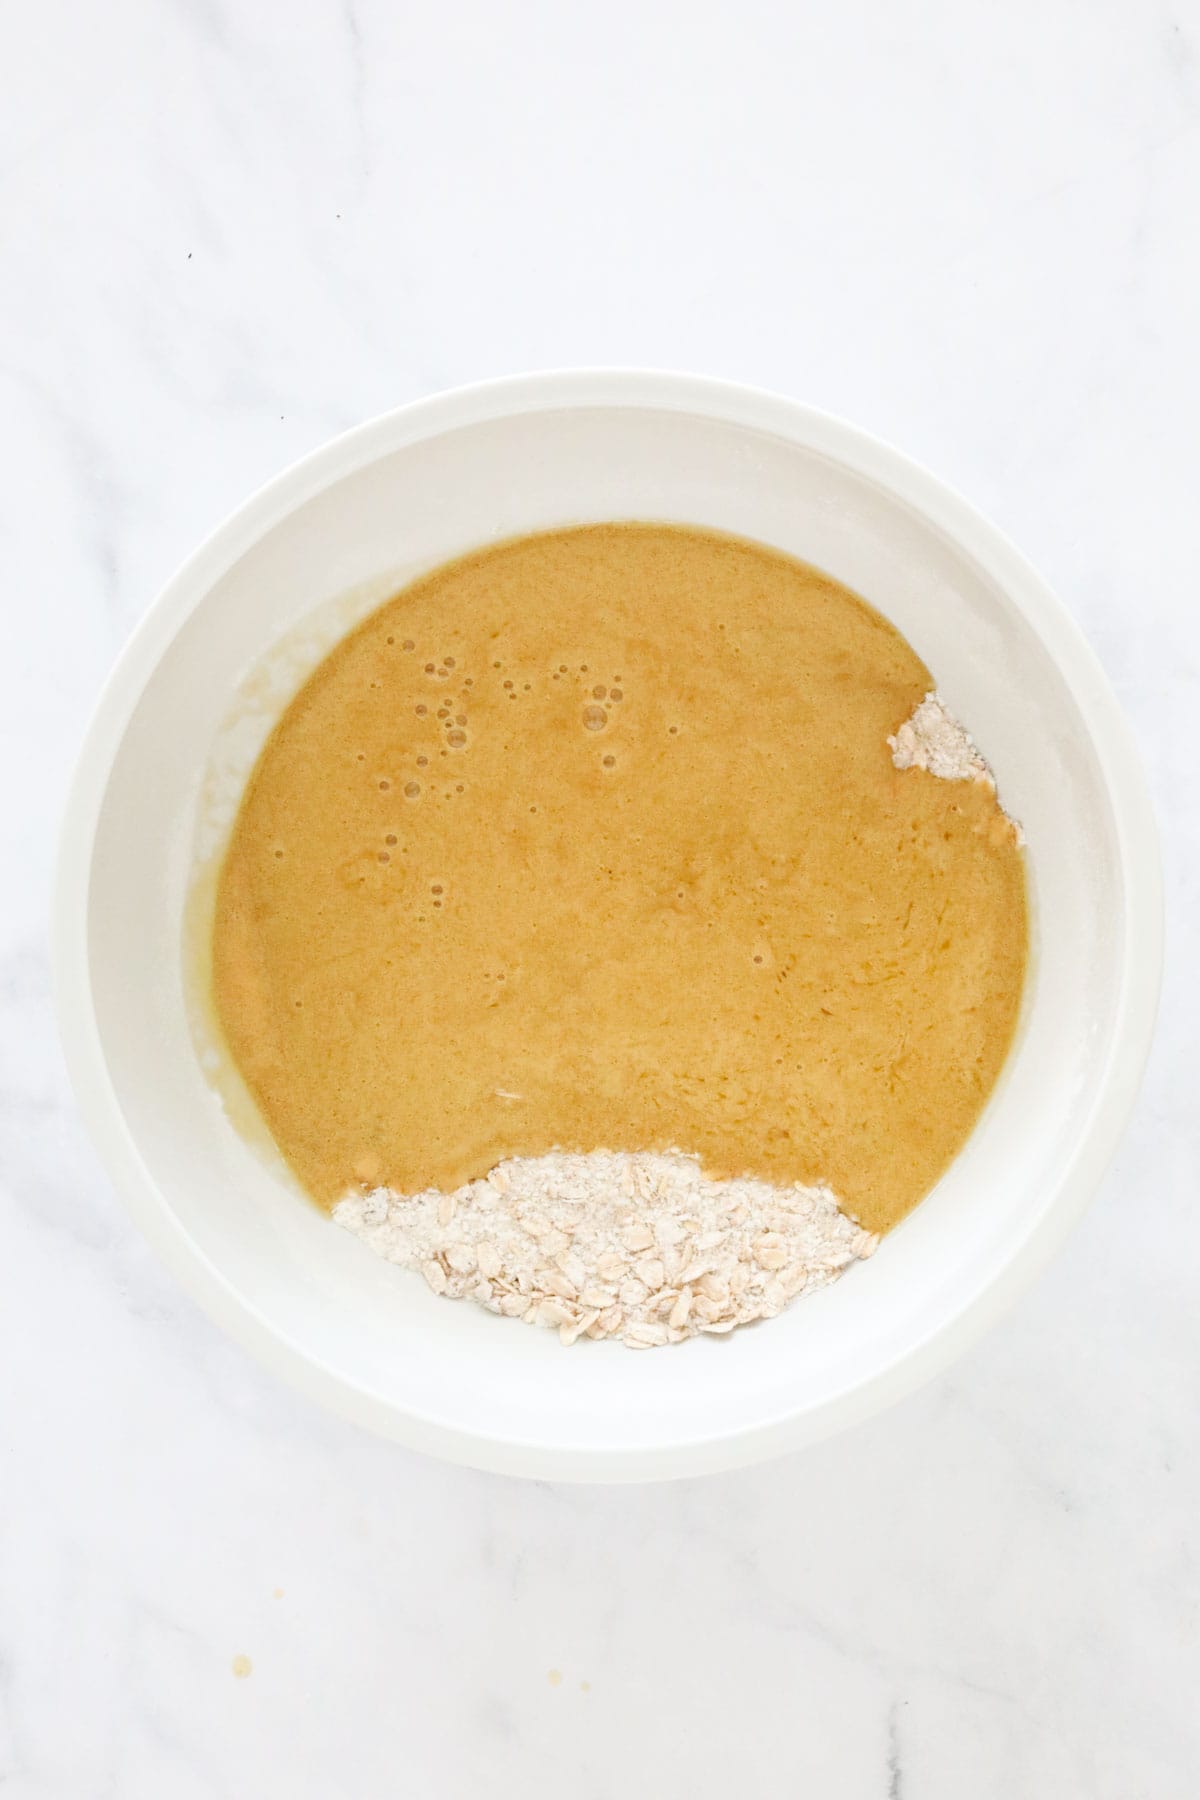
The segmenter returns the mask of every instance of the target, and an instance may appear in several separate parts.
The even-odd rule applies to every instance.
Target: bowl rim
[[[745,1466],[843,1430],[919,1387],[974,1343],[1029,1286],[1082,1213],[1105,1171],[1132,1111],[1152,1040],[1162,976],[1163,894],[1160,851],[1150,794],[1134,738],[1098,659],[1074,620],[1041,576],[1000,530],[926,468],[871,434],[802,403],[734,382],[660,370],[592,368],[514,375],[466,385],[407,403],[347,431],[293,463],[238,506],[178,568],[139,621],[104,684],[82,742],[61,823],[50,933],[55,1004],[69,1077],[91,1139],[123,1205],[193,1299],[261,1363],[330,1409],[414,1449],[477,1468],[542,1478],[613,1482],[661,1479]],[[261,537],[322,490],[384,455],[442,433],[526,413],[592,408],[664,411],[716,420],[775,435],[849,467],[906,503],[968,553],[1006,593],[1050,655],[1085,721],[1111,809],[1126,899],[1113,1027],[1090,1107],[1063,1175],[1029,1228],[960,1308],[899,1360],[801,1414],[734,1432],[653,1449],[568,1447],[462,1430],[396,1406],[383,1396],[354,1385],[268,1322],[188,1235],[141,1159],[111,1082],[95,1011],[88,952],[89,891],[96,832],[112,765],[142,693],[163,654],[211,586]]]

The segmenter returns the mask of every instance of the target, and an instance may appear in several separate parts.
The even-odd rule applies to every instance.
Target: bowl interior
[[[134,1171],[135,1209],[198,1290],[241,1332],[345,1409],[403,1437],[497,1466],[551,1472],[669,1473],[687,1460],[734,1461],[737,1445],[785,1427],[793,1439],[817,1433],[944,1335],[997,1283],[1050,1205],[1084,1136],[1108,1053],[1121,988],[1126,902],[1118,835],[1101,763],[1058,648],[1052,655],[994,556],[943,525],[814,426],[804,442],[761,425],[650,404],[545,405],[431,431],[404,424],[304,465],[243,510],[168,591],[157,643],[141,647],[147,677],[125,672],[132,708],[113,724],[111,758],[91,849],[86,928],[94,1027]],[[488,540],[552,525],[613,518],[673,519],[746,534],[813,562],[871,599],[911,641],[993,765],[1005,805],[1026,827],[1035,917],[1034,961],[1021,1036],[983,1121],[944,1180],[870,1262],[769,1325],[648,1357],[587,1343],[566,1354],[553,1337],[433,1299],[419,1279],[384,1265],[299,1198],[283,1173],[236,1135],[201,1072],[189,1027],[180,950],[200,782],[244,676],[286,637],[291,687],[347,621],[345,594],[378,597],[422,569]],[[260,727],[284,698],[265,687]]]

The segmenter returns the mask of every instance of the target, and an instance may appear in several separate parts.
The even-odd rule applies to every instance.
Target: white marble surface
[[[1190,1800],[1200,1783],[1200,1315],[1196,1052],[1200,812],[1189,736],[1200,716],[1196,525],[1200,472],[1200,10],[1165,0],[846,0],[545,4],[115,0],[106,5],[7,8],[0,65],[0,533],[5,857],[0,933],[0,1368],[0,1787],[15,1800],[218,1800],[578,1794],[584,1800],[811,1794],[845,1800]],[[82,1136],[61,1070],[49,1002],[44,928],[56,816],[81,725],[120,643],[182,554],[253,487],[336,430],[404,399],[481,375],[573,363],[660,364],[748,379],[832,409],[892,439],[973,496],[1035,558],[1085,626],[1131,714],[1153,777],[1165,837],[1172,933],[1161,1032],[1137,1119],[1091,1213],[1034,1293],[948,1377],[878,1421],[803,1456],[736,1476],[635,1491],[556,1489],[455,1472],[366,1437],[281,1390],[195,1313],[129,1227]]]

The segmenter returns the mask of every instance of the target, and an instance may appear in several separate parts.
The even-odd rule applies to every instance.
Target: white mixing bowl
[[[188,1290],[262,1361],[335,1410],[420,1449],[491,1469],[550,1478],[642,1480],[728,1467],[796,1447],[863,1417],[945,1365],[1029,1283],[1091,1196],[1129,1112],[1149,1045],[1161,969],[1160,870],[1150,804],[1127,729],[1095,658],[1057,600],[1011,546],[970,507],[898,453],[833,419],[758,392],[674,375],[593,372],[532,376],[461,390],[404,408],[350,433],[295,466],[243,506],[182,568],[144,619],[109,682],[88,735],[67,811],[56,902],[55,945],[61,1027],[79,1102],[118,1192]],[[766,1326],[645,1356],[588,1342],[564,1351],[556,1337],[433,1298],[419,1279],[385,1264],[310,1206],[233,1131],[199,1069],[186,1010],[180,941],[200,779],[245,673],[290,633],[294,681],[328,641],[339,595],[381,595],[421,570],[485,542],[564,523],[629,518],[686,522],[747,535],[818,565],[866,596],[908,637],[992,764],[1004,803],[1026,830],[1036,932],[1027,1005],[1017,1045],[979,1127],[944,1179],[869,1262]]]

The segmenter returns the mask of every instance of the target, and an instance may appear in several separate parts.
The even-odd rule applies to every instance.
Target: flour
[[[566,1345],[581,1337],[618,1339],[631,1348],[657,1347],[701,1333],[721,1335],[757,1319],[775,1317],[794,1299],[836,1279],[850,1264],[871,1254],[879,1240],[842,1212],[828,1187],[778,1187],[753,1179],[709,1180],[695,1158],[682,1154],[595,1152],[510,1159],[453,1193],[431,1190],[406,1198],[382,1189],[346,1197],[334,1208],[334,1219],[388,1261],[421,1271],[435,1294],[471,1299],[495,1313],[556,1329]]]
[[[928,693],[909,718],[887,740],[895,767],[900,770],[915,768],[927,771],[939,778],[952,781],[971,780],[985,783],[995,793],[996,785],[992,771],[965,729],[949,711],[936,690]],[[1017,822],[1004,813],[1020,844],[1024,842],[1023,832]]]

